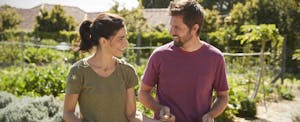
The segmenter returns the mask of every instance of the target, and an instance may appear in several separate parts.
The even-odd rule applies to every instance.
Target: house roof
[[[147,23],[151,25],[157,25],[161,24],[165,25],[166,28],[169,28],[169,23],[170,17],[168,13],[168,9],[166,8],[153,8],[155,9],[151,8],[153,9],[145,9],[143,10],[143,14],[146,19]]]

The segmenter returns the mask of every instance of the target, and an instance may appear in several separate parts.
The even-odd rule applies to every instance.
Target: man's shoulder
[[[222,57],[223,57],[223,53],[216,47],[208,43],[204,42],[203,43],[203,44],[206,48],[207,50],[205,51],[209,54],[213,56]]]
[[[172,46],[173,48],[173,42],[169,42],[169,43],[163,45],[156,48],[153,52],[154,53],[161,53],[166,52],[173,51]]]

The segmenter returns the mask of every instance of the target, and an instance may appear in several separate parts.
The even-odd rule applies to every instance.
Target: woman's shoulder
[[[81,59],[76,62],[72,64],[71,69],[76,70],[80,70],[80,69],[88,67],[88,65],[86,61],[86,59]]]
[[[120,59],[116,58],[118,65],[120,65],[121,68],[128,70],[134,70],[134,66],[123,59]]]

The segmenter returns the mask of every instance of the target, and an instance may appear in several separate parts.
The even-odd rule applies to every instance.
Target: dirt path
[[[300,122],[300,91],[299,89],[298,91],[296,87],[294,91],[295,98],[293,101],[283,100],[277,101],[279,102],[267,102],[265,107],[263,104],[257,106],[257,118],[253,120],[248,120],[241,118],[237,118],[236,121],[239,122]]]

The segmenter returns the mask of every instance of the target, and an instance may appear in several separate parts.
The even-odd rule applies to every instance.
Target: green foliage
[[[55,62],[64,62],[64,61],[73,59],[75,57],[71,53],[58,51],[53,49],[46,48],[26,47],[25,45],[24,50],[24,62],[29,63],[34,63],[38,65],[42,65]],[[22,63],[23,59],[22,57],[23,49],[21,45],[0,45],[0,51],[3,53],[0,53],[1,64],[5,64],[9,65],[14,64],[18,64]]]
[[[220,15],[219,11],[218,11],[214,9],[210,10],[211,9],[205,9],[205,17],[203,26],[201,32],[204,33],[212,32],[218,30],[220,25],[221,25],[222,21],[221,15]]]
[[[148,28],[148,24],[147,26],[146,20],[143,15],[143,11],[140,5],[138,8],[133,8],[135,9],[129,10],[123,9],[119,10],[119,6],[120,6],[118,2],[115,2],[115,4],[109,11],[109,12],[118,14],[119,15],[122,17],[124,17],[126,26],[128,32],[133,32],[137,33],[143,30],[144,31],[146,31]]]
[[[17,29],[7,29],[2,32],[0,32],[0,41],[20,41],[21,39],[21,37],[24,33],[25,40],[28,40],[29,36],[30,35],[25,33],[21,30]]]
[[[20,63],[22,55],[21,47],[20,46],[10,45],[2,45],[1,43],[0,48],[0,60],[1,60],[0,64],[4,64],[9,65]]]
[[[131,64],[135,64],[136,60],[136,58],[137,54],[135,53],[133,49],[127,49],[125,53],[123,54],[122,58],[126,60],[127,62]],[[128,47],[126,48],[130,48],[134,47],[134,44],[130,43]]]
[[[239,111],[238,116],[242,117],[246,117],[253,118],[255,117],[257,112],[256,110],[257,106],[256,108],[256,102],[254,100],[247,98],[248,99],[243,99],[239,102],[241,102],[241,108],[237,111]]]
[[[272,55],[270,56],[273,56],[272,59],[268,59],[272,62],[275,62],[274,65],[278,65],[279,64],[278,61],[280,58],[281,50],[277,50],[280,49],[282,46],[283,42],[283,38],[280,34],[279,31],[274,24],[262,24],[260,25],[245,25],[241,26],[241,32],[243,32],[243,34],[242,35],[238,35],[236,39],[239,40],[241,44],[249,44],[249,43],[253,44],[254,47],[261,47],[260,49],[260,52],[264,52],[269,51]],[[259,50],[257,49],[252,49],[257,51],[254,52],[258,52]]]
[[[28,47],[27,49],[26,47],[25,54],[25,62],[30,63],[40,64],[41,65],[46,63],[50,63],[56,61],[61,58],[62,55],[58,55],[58,53],[62,53],[60,52],[55,50],[44,48],[40,48]]]
[[[0,121],[5,122],[13,122],[22,121],[26,122],[31,121],[44,121],[57,122],[61,122],[63,121],[62,116],[62,102],[56,99],[52,96],[44,96],[46,97],[38,98],[32,98],[26,97],[19,100],[16,100],[11,103],[4,108],[0,110]],[[3,92],[2,92],[0,92],[1,93],[1,97]]]
[[[283,38],[279,33],[279,32],[275,25],[271,24],[267,25],[266,24],[262,24],[258,26],[256,25],[245,25],[241,26],[241,31],[245,33],[244,34],[237,37],[238,40],[241,40],[241,44],[245,43],[246,42],[250,43],[253,42],[259,42],[257,43],[264,41],[264,42],[271,41],[271,42],[274,41],[280,43],[278,44],[282,44]],[[282,45],[278,45],[276,46],[280,46]]]
[[[64,93],[65,87],[65,79],[67,75],[69,65],[65,64],[59,64],[40,67],[35,65],[36,64],[31,64],[24,70],[20,69],[22,68],[11,67],[0,71],[0,90],[6,91],[12,93],[16,95],[42,96],[46,95],[50,95],[57,96],[62,93]]]
[[[46,11],[48,10],[42,9],[41,8],[40,12],[39,16],[36,17],[36,23],[34,29],[34,35],[38,37],[45,38],[57,38],[57,35],[68,35],[70,36],[75,34],[67,34],[63,31],[71,31],[75,30],[76,25],[75,21],[71,16],[67,16],[65,13],[65,12],[61,6],[57,5],[55,5],[51,12]]]
[[[233,25],[237,26],[238,29],[241,25],[256,24],[257,19],[253,19],[255,18],[259,8],[258,9],[258,5],[257,5],[259,1],[257,0],[253,0],[251,1],[247,1],[245,4],[239,3],[234,4],[233,8],[230,11],[229,16],[228,16],[225,18],[226,24]]]
[[[300,60],[300,49],[296,49],[298,50],[295,50],[295,52],[293,56],[293,59]]]
[[[221,50],[225,52],[240,52],[242,51],[234,48],[235,46],[240,47],[242,48],[236,39],[234,38],[238,35],[235,32],[235,28],[233,27],[220,27],[215,31],[208,33],[209,37],[210,44],[214,45],[216,47]],[[228,45],[229,46],[224,46],[224,45]]]
[[[280,35],[286,35],[287,39],[287,48],[288,50],[286,54],[287,56],[287,72],[297,73],[297,63],[294,61],[292,59],[293,52],[300,47],[300,38],[296,35],[299,35],[300,25],[299,23],[300,19],[300,5],[299,1],[295,0],[288,0],[284,1],[280,0],[249,0],[242,6],[240,5],[236,5],[237,7],[231,10],[229,18],[233,22],[239,26],[246,24],[275,24],[279,31]],[[274,47],[273,46],[272,50],[281,50]],[[277,58],[278,56],[276,53],[274,58]],[[269,48],[267,44],[267,48]]]
[[[291,89],[288,88],[283,86],[279,86],[278,89],[278,90],[280,97],[286,100],[292,100],[290,101],[294,100],[295,96],[292,92]]]
[[[234,4],[239,3],[239,2],[243,3],[247,0],[197,0],[204,8],[211,9],[216,9],[222,13],[222,14],[226,14],[233,8]]]
[[[152,46],[160,46],[169,42],[173,39],[171,37],[166,30],[161,32],[157,31],[151,31],[149,32],[141,32],[141,45],[139,45],[143,47]],[[136,44],[137,36],[137,33],[133,33],[129,32],[128,37],[128,41],[131,43]],[[141,57],[146,58],[148,58],[153,50],[154,49],[143,49],[145,50],[140,50],[141,52]],[[138,45],[134,45],[136,46]]]
[[[21,16],[17,13],[16,9],[11,7],[7,5],[3,5],[5,6],[1,6],[0,17],[0,32],[2,32],[7,29],[12,29],[17,27],[23,20]]]

